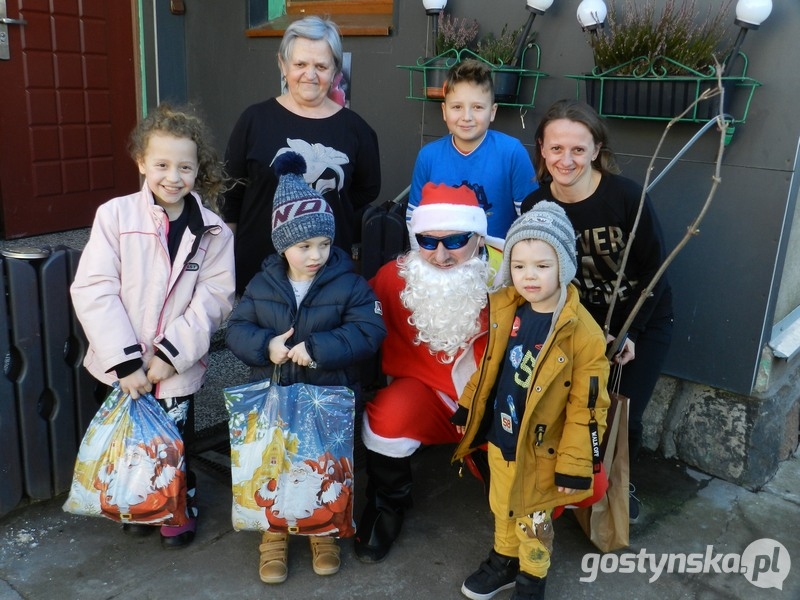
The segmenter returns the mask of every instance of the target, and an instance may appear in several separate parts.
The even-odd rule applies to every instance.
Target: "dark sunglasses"
[[[418,245],[425,250],[437,250],[440,241],[447,250],[456,250],[464,247],[475,233],[469,232],[467,233],[457,233],[442,237],[438,237],[419,234],[415,235]]]

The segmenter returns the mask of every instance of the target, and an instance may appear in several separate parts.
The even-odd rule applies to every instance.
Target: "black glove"
[[[456,411],[449,420],[453,425],[458,426],[466,426],[469,410],[463,406],[459,406]]]

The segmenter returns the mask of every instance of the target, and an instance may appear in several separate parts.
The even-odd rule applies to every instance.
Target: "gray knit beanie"
[[[528,239],[536,239],[544,241],[553,247],[558,257],[559,265],[559,283],[564,290],[577,273],[576,235],[572,225],[563,209],[554,202],[546,201],[539,201],[533,208],[516,219],[509,229],[505,241],[501,273],[504,283],[510,283],[510,259],[512,248],[517,242]]]
[[[274,248],[279,254],[283,254],[287,248],[297,243],[316,237],[327,237],[333,240],[335,231],[334,218],[332,209],[322,196],[305,182],[303,175],[306,171],[306,161],[301,155],[294,152],[285,152],[277,157],[274,162],[274,168],[279,180],[273,200],[272,229],[271,235]]]

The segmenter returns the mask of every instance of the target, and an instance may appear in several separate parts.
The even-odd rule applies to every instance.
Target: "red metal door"
[[[6,37],[8,59],[0,59],[0,198],[2,235],[8,239],[90,226],[96,206],[108,199],[135,191],[139,186],[137,171],[126,151],[127,138],[136,121],[136,86],[134,56],[132,3],[121,0],[0,0],[0,4],[6,3],[7,18],[24,20],[26,24],[9,24]]]

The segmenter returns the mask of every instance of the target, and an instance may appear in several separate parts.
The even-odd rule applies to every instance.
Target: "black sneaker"
[[[540,578],[521,571],[516,579],[515,588],[510,600],[544,600],[545,595],[546,577]]]
[[[519,572],[519,559],[500,555],[492,549],[487,559],[481,563],[479,569],[469,576],[462,585],[461,591],[465,596],[474,600],[488,600],[501,591],[515,586],[516,577]]]
[[[637,523],[639,519],[641,502],[635,494],[636,490],[635,484],[629,483],[629,523],[633,524]]]
[[[144,537],[149,535],[156,531],[157,526],[133,523],[123,523],[122,527],[124,534],[134,537]]]
[[[163,526],[160,528],[161,542],[163,548],[168,549],[173,549],[186,547],[194,540],[197,523],[196,517],[190,517],[184,526]]]

